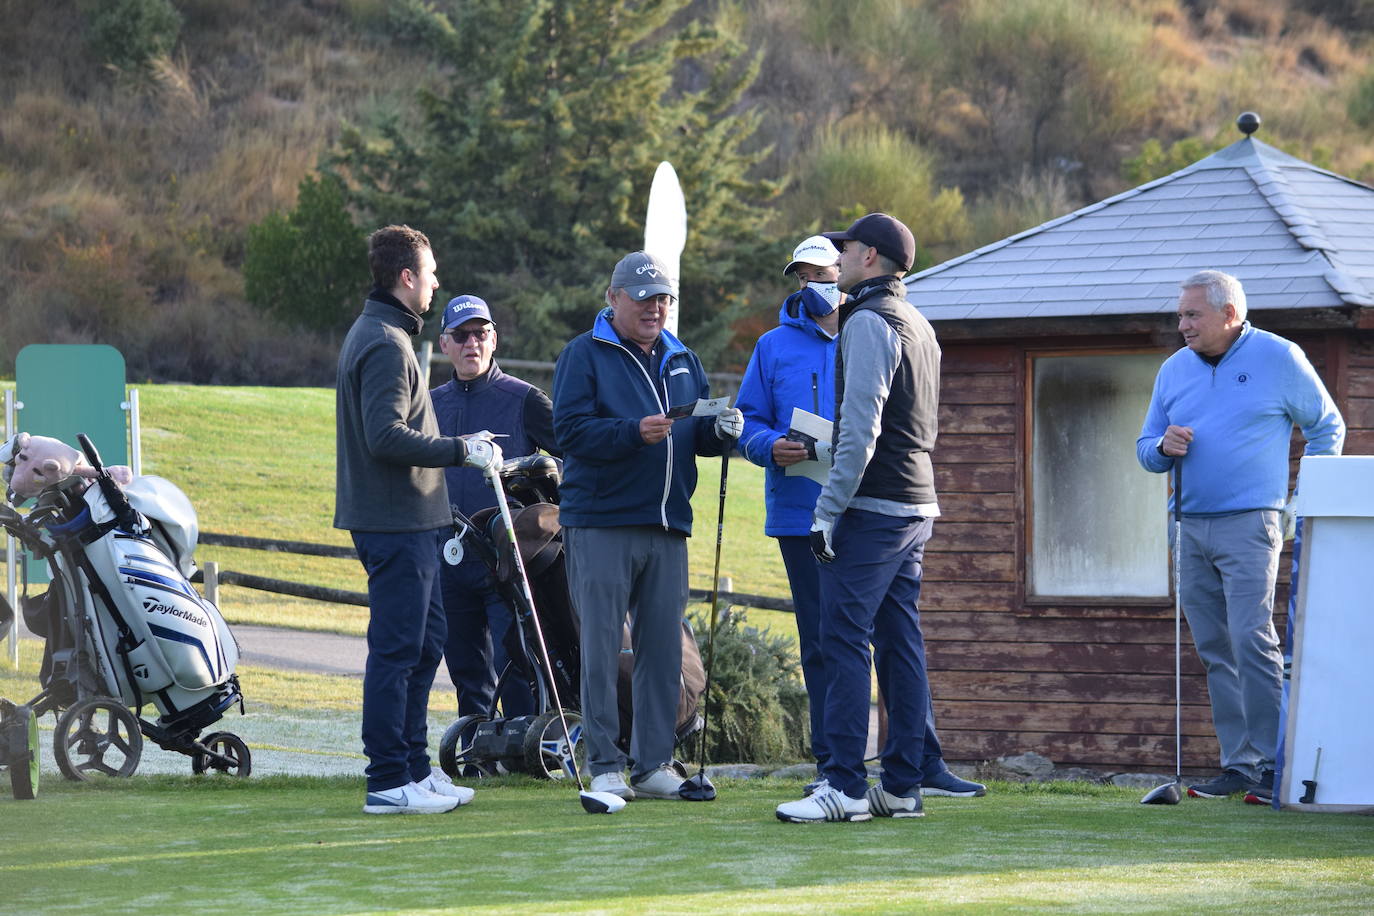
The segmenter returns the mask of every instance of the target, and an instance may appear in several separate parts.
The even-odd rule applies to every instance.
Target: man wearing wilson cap
[[[788,476],[785,468],[813,455],[805,444],[787,438],[794,407],[834,420],[834,366],[839,317],[837,309],[844,298],[837,285],[839,252],[828,238],[814,235],[798,244],[782,274],[794,277],[800,288],[785,300],[779,312],[779,326],[760,337],[744,376],[736,403],[744,414],[745,428],[738,447],[747,458],[766,469],[766,534],[776,538],[788,576],[797,622],[804,679],[808,693],[813,753],[817,762],[817,779],[806,786],[807,796],[827,785],[822,774],[830,756],[824,735],[825,681],[820,636],[820,566],[810,547],[809,533],[820,485],[807,476]],[[957,778],[942,761],[931,721],[926,755],[922,763],[921,793],[971,798],[985,793],[986,786]],[[829,441],[810,446],[829,453]]]
[[[662,327],[678,287],[660,260],[642,251],[626,255],[616,266],[592,329],[569,342],[558,358],[552,387],[556,439],[566,454],[560,509],[570,590],[581,623],[582,715],[592,789],[627,797],[679,799],[683,779],[671,768],[681,674],[681,623],[688,593],[686,537],[692,533],[691,496],[698,481],[694,457],[721,455],[734,445],[743,425],[738,409],[729,409],[715,417],[667,417],[669,410],[709,396],[709,384],[698,357]],[[619,729],[616,684],[623,626],[628,612],[634,653],[630,786],[622,778],[627,759],[615,744]]]
[[[850,298],[840,305],[836,368],[836,413],[831,472],[817,499],[810,535],[813,552],[820,563],[821,637],[826,692],[823,728],[830,759],[820,770],[828,785],[806,798],[777,806],[777,818],[794,822],[869,820],[872,816],[921,817],[922,766],[934,734],[928,732],[929,695],[918,609],[923,551],[938,512],[930,454],[936,435],[940,351],[930,324],[907,303],[901,278],[915,259],[915,240],[905,225],[883,213],[863,216],[843,232],[824,233],[840,248],[838,285]],[[864,761],[868,727],[870,644],[889,718],[880,784],[869,788]]]
[[[438,345],[454,366],[451,380],[429,392],[442,435],[462,435],[486,430],[496,434],[506,457],[526,455],[541,450],[562,457],[554,442],[551,402],[539,388],[501,371],[494,358],[498,334],[487,303],[475,295],[460,295],[449,302],[444,313]],[[459,715],[493,716],[498,676],[506,665],[505,637],[512,623],[511,611],[500,598],[483,561],[470,553],[457,565],[441,565],[441,584],[448,629],[444,658],[457,693]],[[497,504],[494,492],[478,470],[453,466],[444,470],[450,502],[468,516]],[[502,712],[506,718],[535,713],[534,701],[523,678],[510,677],[501,691]]]

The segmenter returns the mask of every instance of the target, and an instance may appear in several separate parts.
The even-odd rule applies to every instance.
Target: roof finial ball
[[[1261,118],[1257,113],[1250,111],[1246,111],[1239,115],[1236,121],[1236,125],[1241,132],[1248,137],[1258,130],[1261,123]]]

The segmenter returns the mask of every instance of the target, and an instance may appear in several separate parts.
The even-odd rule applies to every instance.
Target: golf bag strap
[[[140,712],[145,704],[142,694],[128,659],[128,653],[138,646],[133,633],[103,581],[99,579],[90,561],[83,552],[76,561],[78,566],[85,575],[90,589],[97,598],[105,603],[116,626],[116,630],[119,636],[118,654],[130,686],[134,693],[136,709]]]

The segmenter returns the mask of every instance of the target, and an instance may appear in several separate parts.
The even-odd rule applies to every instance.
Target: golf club
[[[514,529],[513,521],[500,476],[500,468],[492,466],[486,469],[486,476],[495,493],[500,514],[508,537],[521,587],[531,612],[535,632],[554,706],[557,710],[567,748],[570,768],[578,784],[580,804],[587,813],[593,814],[618,812],[624,808],[626,800],[614,794],[587,790],[576,762],[575,748],[557,689],[556,678],[552,676],[553,668]]]
[[[1141,804],[1154,805],[1178,805],[1182,796],[1181,756],[1181,548],[1182,457],[1175,457],[1174,466],[1174,544],[1173,571],[1175,602],[1174,612],[1175,660],[1175,750],[1176,760],[1174,780],[1150,790],[1142,799]]]
[[[705,704],[699,749],[699,770],[697,774],[684,781],[679,790],[679,796],[688,801],[710,801],[716,799],[716,789],[705,773],[714,651],[714,642],[717,625],[717,611],[719,603],[720,566],[723,542],[723,526],[726,498],[730,448],[722,458],[714,564],[710,597],[710,610],[705,683]]]

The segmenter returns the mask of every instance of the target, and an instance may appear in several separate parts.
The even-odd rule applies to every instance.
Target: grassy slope
[[[348,534],[331,527],[334,504],[334,394],[331,390],[141,385],[145,472],[165,476],[185,490],[196,506],[203,531],[348,545]],[[721,575],[732,577],[736,591],[787,597],[786,576],[772,539],[762,536],[763,480],[762,470],[738,458],[732,462]],[[230,621],[330,630],[361,635],[366,627],[366,610],[229,587],[221,592],[221,605]],[[359,591],[365,590],[365,579],[357,562],[208,546],[198,549],[198,561],[217,560],[226,569]],[[720,461],[706,458],[699,463],[701,477],[695,500],[696,534],[689,542],[691,585],[707,589],[713,564]],[[790,615],[751,610],[750,619],[796,633]]]
[[[1140,807],[1136,791],[1102,787],[997,785],[985,800],[931,800],[925,820],[807,827],[777,823],[771,808],[800,788],[791,781],[722,782],[720,799],[709,805],[637,802],[613,818],[584,816],[568,786],[509,779],[481,791],[472,807],[440,817],[369,819],[360,814],[357,779],[208,781],[179,777],[137,777],[129,782],[77,786],[49,783],[38,803],[2,801],[7,853],[0,865],[0,897],[13,912],[186,912],[212,903],[217,910],[254,913],[469,912],[859,912],[927,910],[938,912],[1366,912],[1374,886],[1370,820],[1356,817],[1279,814],[1233,802],[1191,802],[1175,808]]]

